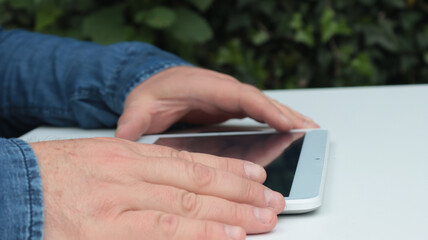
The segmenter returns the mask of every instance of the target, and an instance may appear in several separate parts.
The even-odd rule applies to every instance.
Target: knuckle
[[[157,227],[158,225],[163,236],[167,237],[169,240],[169,238],[173,238],[176,234],[178,229],[179,223],[180,220],[179,220],[178,216],[177,216],[170,214],[160,214],[160,215],[157,220]]]
[[[108,198],[101,198],[94,204],[92,209],[89,213],[93,216],[104,218],[108,218],[113,217],[119,214],[119,213],[123,211],[123,204],[121,204],[121,202],[117,197],[113,196],[109,196]]]
[[[192,154],[190,152],[183,150],[182,150],[178,152],[177,155],[178,158],[186,160],[193,162],[194,162],[194,160]]]
[[[189,173],[194,179],[195,182],[198,186],[203,187],[208,186],[212,184],[215,178],[215,172],[211,169],[210,168],[199,163],[189,163],[188,165]]]
[[[237,203],[233,203],[230,209],[230,216],[231,220],[233,223],[233,225],[240,225],[243,219],[243,212],[242,210]]]
[[[176,150],[172,148],[169,149],[170,153],[170,157],[173,158],[178,158],[178,154],[179,155],[177,150]]]
[[[198,197],[195,193],[186,192],[184,191],[181,197],[181,206],[183,211],[185,215],[197,215],[198,211],[199,207],[198,209],[199,204]]]
[[[217,161],[219,162],[218,165],[220,169],[224,169],[229,172],[231,172],[235,169],[233,169],[233,165],[231,161],[234,161],[230,159],[226,159],[223,161]]]
[[[243,188],[245,192],[242,194],[250,201],[254,201],[256,199],[257,193],[257,189],[256,185],[250,182],[245,181],[244,184],[247,185]]]

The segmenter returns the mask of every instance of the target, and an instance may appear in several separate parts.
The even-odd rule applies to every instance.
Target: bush
[[[24,28],[40,32],[94,41],[103,44],[109,44],[120,41],[145,41],[177,54],[195,64],[231,74],[244,81],[264,89],[372,85],[420,83],[428,83],[428,4],[421,0],[362,0],[357,2],[345,0],[310,0],[306,1],[290,0],[260,0],[186,0],[182,1],[162,0],[10,0],[0,0],[0,24],[7,28]]]

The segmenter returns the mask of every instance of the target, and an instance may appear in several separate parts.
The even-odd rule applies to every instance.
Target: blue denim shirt
[[[106,46],[64,38],[27,32],[20,30],[5,31],[0,26],[0,132],[3,136],[12,135],[15,130],[26,130],[40,125],[77,126],[84,128],[99,128],[114,127],[123,109],[125,98],[133,88],[152,75],[170,67],[190,64],[172,54],[163,51],[151,45],[137,42],[127,42]],[[0,239],[42,239],[43,231],[43,208],[42,185],[37,160],[30,146],[21,140],[0,138]]]

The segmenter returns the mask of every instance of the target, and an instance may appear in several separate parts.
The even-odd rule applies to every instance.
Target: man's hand
[[[181,152],[163,146],[141,144],[113,138],[98,138],[74,140],[31,143],[38,160],[42,178],[45,214],[44,239],[189,239],[244,239],[247,233],[259,233],[271,231],[277,222],[277,215],[284,207],[284,199],[281,194],[272,191],[261,184],[267,176],[262,167],[240,160],[216,157],[211,155]]]
[[[268,97],[255,87],[242,83],[228,75],[200,68],[184,66],[186,67],[174,67],[163,71],[151,77],[131,91],[125,102],[124,111],[118,122],[117,137],[133,140],[138,139],[142,134],[161,133],[177,121],[199,124],[208,124],[219,123],[232,118],[239,118],[250,117],[258,121],[263,122],[280,131],[287,131],[293,128],[319,128],[311,119]]]

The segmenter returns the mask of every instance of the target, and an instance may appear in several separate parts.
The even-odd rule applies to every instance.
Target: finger
[[[264,168],[252,162],[232,158],[228,158],[218,157],[206,154],[198,153],[191,153],[184,151],[178,152],[178,157],[192,162],[203,164],[207,166],[229,172],[242,177],[261,183],[265,181],[267,176],[266,172]]]
[[[134,177],[150,183],[157,184],[169,185],[195,193],[223,198],[235,202],[249,204],[260,207],[269,207],[275,210],[275,212],[279,212],[283,210],[285,203],[282,195],[267,188],[261,184],[228,172],[206,166],[202,164],[169,158],[152,158],[146,160],[146,166],[138,165],[129,170]]]
[[[273,99],[272,98],[272,102],[292,121],[294,128],[319,128],[319,125],[314,122],[311,118],[307,117],[300,113],[285,105],[284,105]]]
[[[288,108],[284,106],[283,106],[275,100],[272,100],[272,103],[279,109],[280,109],[283,114],[292,122],[293,126],[293,128],[298,129],[304,128],[303,119],[293,111],[292,111]]]
[[[184,190],[169,186],[161,185],[155,185],[147,183],[140,184],[142,185],[131,186],[128,191],[132,193],[132,197],[129,198],[129,206],[133,209],[150,209],[174,214],[185,217],[218,222],[230,225],[239,226],[243,227],[247,233],[261,233],[271,231],[277,223],[277,215],[272,209],[255,207],[245,204],[240,204],[215,197],[195,194]],[[144,193],[142,194],[134,194],[136,193]]]
[[[257,182],[262,183],[266,180],[266,172],[263,167],[260,166],[251,162],[238,159],[220,157],[212,155],[200,153],[192,153],[187,151],[177,150],[173,148],[169,147],[152,144],[148,144],[134,143],[135,151],[140,153],[142,155],[149,157],[163,157],[168,158],[168,157],[181,159],[184,160],[205,165],[212,168],[218,169],[229,172],[238,176],[250,179]],[[174,146],[179,149],[180,149],[180,146]]]
[[[198,240],[202,239],[211,240],[223,239],[238,240],[244,240],[246,235],[245,231],[239,227],[227,225],[221,223],[187,218],[158,211],[129,211],[123,213],[118,220],[121,224],[123,231],[127,236],[127,238],[123,237],[119,239],[164,239],[179,240],[183,239],[190,240]]]
[[[221,81],[217,78],[208,78],[203,81],[195,82],[195,89],[197,89],[193,97],[206,103],[210,103],[227,113],[233,113],[244,114],[258,121],[267,123],[274,128],[280,131],[289,131],[292,127],[292,123],[261,91],[254,87],[249,85],[221,79]],[[218,91],[213,91],[213,88],[220,90]]]
[[[115,135],[117,137],[130,140],[136,140],[142,136],[149,128],[151,123],[151,115],[149,109],[146,109],[146,105],[142,104],[140,109],[140,107],[125,106],[124,111],[118,121],[118,126]]]
[[[276,129],[280,131],[288,131],[293,128],[293,122],[279,109],[259,90],[252,86],[244,84],[241,84],[239,88],[238,101],[242,109],[248,116],[253,118],[258,121],[263,122]]]

